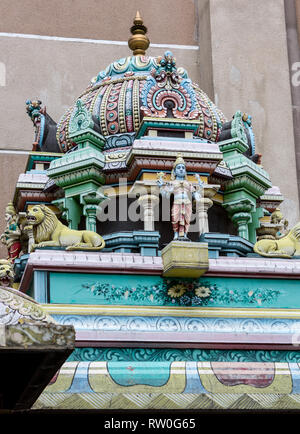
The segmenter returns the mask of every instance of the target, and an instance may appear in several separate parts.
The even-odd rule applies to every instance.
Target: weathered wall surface
[[[299,46],[300,44],[300,0],[295,0],[296,16],[297,23],[298,27],[298,34]]]
[[[132,54],[127,45],[100,44],[89,42],[79,42],[36,39],[21,37],[12,37],[0,36],[0,46],[1,60],[6,66],[6,85],[0,87],[0,99],[6,103],[0,106],[1,123],[0,128],[0,148],[19,149],[31,149],[33,137],[33,128],[30,118],[26,115],[25,104],[26,99],[38,97],[47,107],[48,114],[57,122],[65,111],[89,85],[91,79],[113,61]],[[189,49],[171,48],[177,60],[177,64],[186,68],[194,81],[198,81],[197,50],[193,48]],[[163,54],[166,49],[166,46],[151,48],[146,52],[150,55],[157,56]]]
[[[195,44],[195,29],[196,25],[194,9],[194,0],[84,0],[50,0],[1,0],[0,8],[1,18],[1,32],[7,32],[53,36],[121,41],[127,41],[129,28],[137,10],[139,10],[148,29],[148,35],[153,43],[161,43],[191,45]]]
[[[299,207],[295,158],[295,146],[293,132],[293,124],[289,70],[284,9],[284,2],[280,0],[267,0],[263,2],[256,0],[250,2],[238,0],[211,0],[210,7],[212,46],[212,56],[215,99],[219,106],[229,118],[239,109],[252,115],[257,147],[257,151],[263,154],[263,166],[269,172],[273,184],[279,186],[286,199],[282,208],[291,223],[295,223],[299,218]]]

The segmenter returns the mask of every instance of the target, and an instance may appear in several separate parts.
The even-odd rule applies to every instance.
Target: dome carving
[[[107,138],[114,135],[130,134],[134,137],[140,126],[143,116],[186,119],[196,119],[201,122],[195,136],[211,142],[218,141],[222,125],[226,120],[223,114],[200,88],[190,80],[185,69],[176,67],[176,62],[171,52],[167,51],[162,57],[154,57],[139,55],[126,57],[112,63],[91,80],[90,86],[78,97],[90,113],[101,134]],[[62,152],[67,152],[74,146],[69,134],[70,121],[75,114],[77,105],[75,104],[67,110],[60,120],[57,127],[57,140]]]

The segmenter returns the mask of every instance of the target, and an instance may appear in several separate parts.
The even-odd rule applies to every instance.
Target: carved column
[[[241,237],[249,240],[249,232],[248,225],[252,220],[252,216],[251,214],[255,208],[255,204],[251,200],[245,199],[238,201],[224,204],[224,208],[225,207],[231,219],[237,228],[238,234]]]
[[[61,215],[63,219],[64,219],[68,222],[68,226],[72,229],[78,229],[79,221],[80,223],[81,213],[81,209],[79,204],[75,198],[71,197],[70,198],[66,197],[53,201],[52,203],[56,205],[61,211],[62,213]]]
[[[86,229],[91,231],[96,232],[97,212],[98,214],[99,208],[99,204],[107,197],[98,191],[97,192],[93,192],[86,194],[82,194],[80,197],[80,202],[83,206],[83,214],[86,218]]]
[[[144,181],[136,181],[130,190],[129,194],[134,194],[138,196],[138,203],[141,207],[143,211],[144,231],[155,231],[155,208],[159,202],[159,190],[155,181],[146,180]]]
[[[207,213],[209,208],[213,205],[213,201],[211,199],[207,198],[200,198],[197,204],[197,215],[198,219],[199,235],[210,232],[209,231],[208,219],[208,215]]]
[[[138,200],[138,202],[141,206],[143,210],[143,214],[144,228],[145,231],[154,231],[155,229],[155,207],[158,205],[159,201],[159,197],[153,194],[145,194],[141,196],[140,196]]]
[[[212,198],[214,197],[218,190],[220,186],[218,185],[204,185],[204,197],[201,197],[197,202],[197,213],[198,225],[199,235],[210,232],[209,231],[208,214],[208,210],[213,204]]]
[[[248,225],[251,221],[251,214],[246,212],[240,212],[232,215],[231,218],[233,222],[237,227],[238,233],[239,236],[247,240],[249,239],[249,234]]]
[[[97,217],[96,219],[97,209],[98,209],[97,205],[93,205],[89,204],[90,205],[85,205],[83,208],[83,213],[86,218],[86,229],[91,231],[96,232],[96,223]]]

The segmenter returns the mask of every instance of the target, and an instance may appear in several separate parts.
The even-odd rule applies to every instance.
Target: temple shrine
[[[26,100],[26,114],[34,128],[34,144],[5,214],[6,229],[0,238],[9,253],[0,262],[0,360],[10,364],[10,357],[24,357],[35,368],[28,375],[27,392],[12,396],[8,386],[1,392],[3,409],[179,410],[270,409],[300,409],[300,290],[300,223],[292,227],[279,209],[284,197],[263,166],[263,155],[257,153],[255,141],[255,120],[239,106],[229,120],[176,61],[170,50],[157,57],[146,56],[149,40],[141,15],[136,13],[128,43],[131,54],[110,64],[95,76],[56,124],[38,99]]]

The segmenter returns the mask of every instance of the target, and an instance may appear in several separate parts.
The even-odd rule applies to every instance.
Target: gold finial
[[[145,55],[146,51],[149,46],[150,42],[147,36],[146,37],[147,29],[145,25],[144,27],[143,21],[140,15],[139,11],[137,11],[136,16],[133,22],[133,25],[130,30],[132,35],[129,39],[128,42],[129,47],[133,52],[133,56],[140,55]]]

